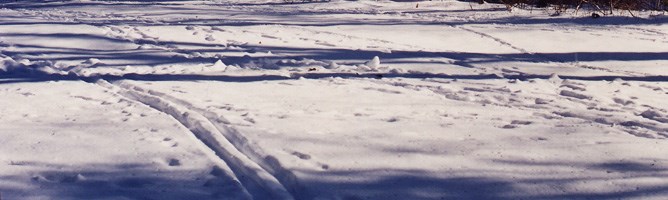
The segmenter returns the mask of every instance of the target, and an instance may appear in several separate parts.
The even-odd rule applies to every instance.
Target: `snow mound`
[[[49,74],[63,74],[58,70],[53,68],[53,63],[49,61],[31,61],[27,59],[21,59],[17,61],[10,57],[5,56],[0,54],[0,72],[9,73],[36,73],[34,72]]]
[[[94,65],[101,64],[101,61],[99,59],[95,58],[90,58],[83,63],[83,64],[92,65],[90,66]]]
[[[337,64],[335,61],[331,61],[326,67],[328,69],[335,69],[339,68],[338,62]]]
[[[380,60],[378,56],[374,56],[371,60],[366,62],[365,65],[370,68],[373,69],[378,69],[380,66]]]
[[[0,71],[5,72],[13,71],[13,69],[20,64],[11,58],[3,56],[0,56]]]
[[[224,71],[226,70],[228,66],[220,60],[217,60],[213,65],[209,67],[211,70],[215,70]]]

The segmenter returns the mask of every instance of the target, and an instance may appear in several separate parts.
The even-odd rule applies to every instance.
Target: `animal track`
[[[181,161],[179,159],[171,158],[172,159],[168,159],[167,164],[170,166],[181,166]]]
[[[291,153],[292,155],[296,156],[301,159],[304,160],[310,160],[311,158],[311,156],[307,154],[302,153],[297,151],[295,151]]]

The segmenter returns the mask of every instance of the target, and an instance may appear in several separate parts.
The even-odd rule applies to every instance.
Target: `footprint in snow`
[[[296,151],[292,152],[291,154],[303,160],[310,160],[311,158],[311,156],[307,154]]]
[[[392,123],[400,121],[401,120],[397,117],[393,117],[386,120],[386,122],[388,122]]]
[[[245,121],[249,122],[250,123],[255,124],[256,123],[255,119],[249,117],[245,117],[244,120]]]
[[[268,35],[262,34],[261,37],[273,39],[281,39],[279,37]]]
[[[507,124],[509,125],[505,125],[501,128],[506,129],[513,129],[519,127],[517,125]]]
[[[313,157],[311,155],[296,151],[294,151],[290,154],[299,158],[300,159],[305,160],[309,160]],[[318,162],[317,163],[320,167],[320,168],[324,170],[327,170],[331,167],[327,164],[325,164]]]
[[[548,104],[553,101],[551,100],[549,100],[540,98],[536,98],[535,100],[535,104]]]
[[[529,125],[533,123],[534,122],[528,121],[518,120],[514,120],[510,122],[512,123],[510,124],[519,125]]]
[[[365,89],[363,90],[375,91],[384,93],[393,94],[401,94],[403,93],[399,91],[386,89],[382,88],[367,87],[362,89]]]
[[[217,166],[213,166],[212,169],[209,174],[213,176],[218,177],[227,176],[227,172],[221,168]]]
[[[95,99],[88,97],[82,96],[78,96],[79,95],[75,96],[70,96],[70,97],[84,100],[85,101],[96,101]]]
[[[169,137],[165,137],[167,138],[163,138],[160,143],[165,146],[170,147],[176,147],[178,146],[178,142],[177,142],[171,138]]]
[[[644,118],[652,120],[663,123],[668,123],[668,116],[655,110],[648,110],[644,112],[639,115],[643,117],[645,117]]]
[[[370,114],[366,113],[361,113],[357,112],[359,113],[354,113],[354,116],[359,117],[363,117],[370,116]]]
[[[570,97],[583,100],[592,100],[593,98],[593,97],[583,94],[568,90],[562,90],[560,93],[561,96]]]
[[[529,125],[534,123],[530,121],[518,120],[514,120],[509,124],[504,126],[501,128],[508,129],[512,129],[517,128],[522,125]]]
[[[179,159],[171,158],[172,159],[169,159],[165,162],[169,165],[168,166],[176,167],[174,166],[180,166],[182,165],[180,160]]]
[[[559,87],[564,87],[569,88],[573,90],[584,91],[586,91],[586,88],[573,84],[564,84]]]
[[[643,84],[639,86],[650,89],[654,91],[663,91],[663,88],[649,85]]]

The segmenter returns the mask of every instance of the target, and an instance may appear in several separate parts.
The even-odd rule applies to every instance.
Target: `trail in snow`
[[[233,142],[227,138],[234,130],[223,125],[218,125],[187,105],[180,105],[165,99],[163,94],[158,93],[151,91],[146,91],[142,89],[120,81],[117,85],[125,90],[119,92],[127,97],[143,103],[161,112],[169,114],[186,127],[190,129],[195,136],[221,159],[223,164],[231,165],[232,170],[236,172],[236,178],[240,177],[244,181],[244,186],[249,187],[255,196],[252,198],[293,199],[292,195],[285,188],[276,178],[239,150],[234,144],[248,146],[237,138]],[[271,170],[282,178],[282,181],[297,181],[291,180],[288,174],[284,174],[286,169],[274,169]],[[101,79],[98,83],[113,90],[113,86]],[[263,191],[267,192],[269,196],[264,196],[260,195]],[[244,189],[242,192],[248,195],[248,189]],[[214,119],[220,123],[221,116]],[[228,167],[223,165],[223,169]],[[266,157],[264,159],[271,159]]]

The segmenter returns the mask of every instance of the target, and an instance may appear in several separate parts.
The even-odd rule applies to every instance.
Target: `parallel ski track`
[[[203,113],[201,109],[193,109],[194,107],[188,103],[174,98],[164,94],[150,90],[146,90],[123,81],[117,81],[110,83],[101,79],[95,83],[104,87],[117,91],[121,95],[127,98],[132,99],[171,116],[184,126],[188,128],[193,135],[202,143],[204,147],[214,152],[216,156],[220,159],[217,163],[223,162],[232,170],[237,179],[243,180],[248,179],[255,183],[240,182],[246,188],[250,184],[255,184],[271,196],[270,198],[276,200],[291,200],[295,199],[294,197],[278,178],[280,178],[291,186],[297,185],[295,176],[287,170],[282,168],[275,158],[271,157],[265,157],[265,162],[257,163],[250,157],[262,157],[258,155],[247,155],[242,152],[257,152],[251,150],[251,146],[247,144],[247,139],[240,137],[240,134],[232,128],[223,126],[220,123],[226,123],[226,120],[207,112]],[[248,197],[253,198],[248,189],[244,188],[244,193],[249,194]],[[231,136],[237,136],[234,138],[227,138]],[[293,193],[296,188],[292,188]],[[238,149],[239,146],[244,149]],[[271,170],[264,170],[268,168]]]

